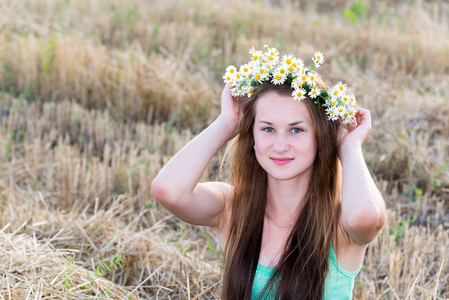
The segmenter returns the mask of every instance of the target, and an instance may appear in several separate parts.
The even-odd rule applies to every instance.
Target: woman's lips
[[[294,159],[292,158],[284,158],[272,157],[271,159],[278,165],[284,165],[292,161]]]

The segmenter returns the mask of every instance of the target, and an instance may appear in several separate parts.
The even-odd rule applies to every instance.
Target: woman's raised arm
[[[227,84],[222,93],[221,104],[221,113],[217,119],[202,132],[182,148],[163,168],[153,181],[151,187],[154,197],[166,208],[177,217],[186,222],[197,225],[204,225],[213,227],[218,225],[219,218],[225,207],[225,203],[232,195],[232,187],[226,183],[214,182],[198,183],[201,177],[210,161],[220,148],[236,135],[239,121],[239,114],[234,102],[239,98],[232,98],[230,90],[231,86]]]
[[[344,229],[355,242],[360,245],[365,245],[371,242],[377,235],[385,223],[386,218],[385,205],[384,200],[374,182],[365,163],[362,152],[362,145],[368,136],[371,130],[371,120],[369,111],[358,107],[356,114],[356,122],[348,126],[348,131],[341,129],[341,133],[342,137],[339,148],[339,154],[342,165],[342,204],[341,223]]]

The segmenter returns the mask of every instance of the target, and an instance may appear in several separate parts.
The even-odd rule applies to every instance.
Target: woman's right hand
[[[233,137],[238,133],[239,121],[241,115],[237,104],[241,97],[233,97],[231,93],[232,86],[227,82],[223,90],[221,96],[221,113],[219,117],[223,119],[226,123],[229,128],[230,132],[232,133]]]

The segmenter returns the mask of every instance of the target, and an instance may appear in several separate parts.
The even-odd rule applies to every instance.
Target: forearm
[[[225,117],[220,116],[202,132],[187,144],[166,164],[153,181],[152,186],[152,190],[159,190],[158,195],[168,199],[157,199],[160,200],[175,200],[182,196],[186,196],[193,191],[212,158],[229,140],[235,136],[235,129],[233,123]]]
[[[343,184],[342,189],[342,212],[341,219],[343,225],[349,234],[353,233],[355,240],[361,243],[368,242],[374,238],[385,223],[385,204],[382,196],[375,184],[364,161],[362,150],[360,145],[355,144],[342,149],[340,156],[342,167]]]

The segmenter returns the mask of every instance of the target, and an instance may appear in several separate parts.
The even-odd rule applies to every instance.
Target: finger
[[[349,133],[350,132],[354,130],[354,129],[358,127],[358,122],[359,124],[358,120],[357,115],[356,116],[351,123],[347,125]]]
[[[356,109],[355,116],[358,124],[366,123],[369,124],[371,123],[370,111],[366,109],[359,107]]]
[[[346,136],[348,132],[343,126],[343,124],[341,124],[338,130],[338,134],[339,140],[343,139],[344,137],[345,136]]]

